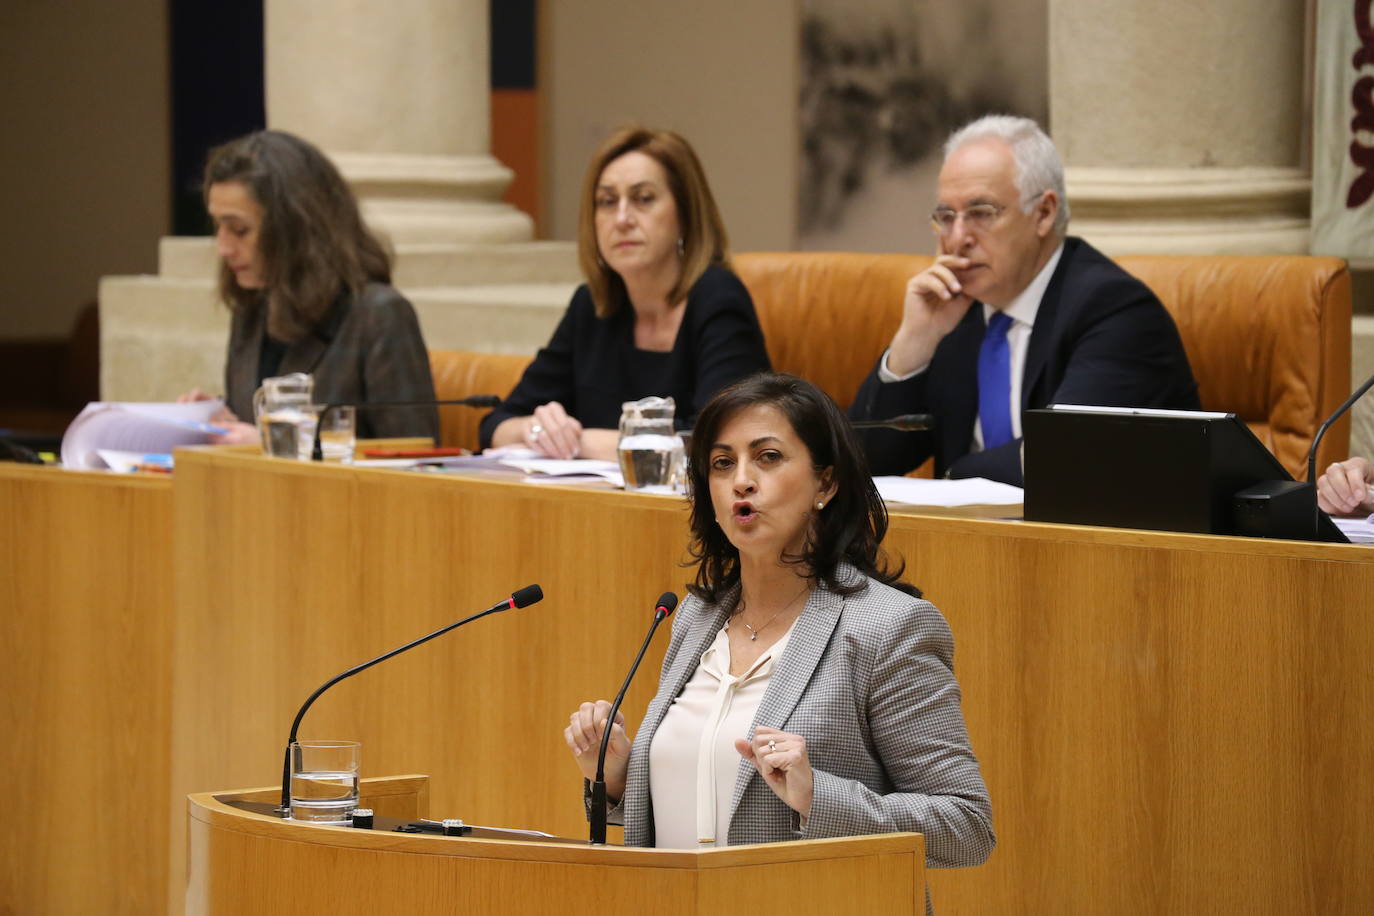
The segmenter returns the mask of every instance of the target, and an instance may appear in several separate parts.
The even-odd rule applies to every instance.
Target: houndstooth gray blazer
[[[934,605],[867,578],[851,566],[841,565],[836,579],[867,584],[848,598],[820,587],[814,590],[773,673],[753,723],[803,735],[814,774],[814,798],[806,828],[742,757],[737,773],[728,838],[729,845],[904,831],[924,833],[929,866],[940,867],[970,866],[984,862],[995,844],[988,795],[969,742],[960,708],[960,689],[952,671],[953,641],[947,623]],[[653,818],[649,793],[649,749],[654,733],[738,600],[738,587],[713,606],[689,596],[677,613],[656,694],[633,743],[622,809],[626,845],[654,846]]]

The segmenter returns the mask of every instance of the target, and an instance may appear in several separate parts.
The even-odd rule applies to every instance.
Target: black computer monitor
[[[1231,535],[1246,534],[1344,543],[1348,541],[1325,514],[1317,511],[1311,487],[1280,484],[1293,478],[1235,414],[1213,412],[1059,406],[1024,413],[1025,520]],[[1251,494],[1239,500],[1236,495],[1266,483]],[[1278,494],[1266,504],[1267,494]]]

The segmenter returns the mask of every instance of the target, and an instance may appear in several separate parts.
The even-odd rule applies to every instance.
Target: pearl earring
[[[816,508],[818,511],[823,509],[825,504],[823,501],[818,501],[816,504]]]

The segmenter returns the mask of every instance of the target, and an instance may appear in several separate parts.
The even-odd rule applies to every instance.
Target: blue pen
[[[228,430],[211,424],[197,421],[187,420],[176,420],[175,422],[184,427],[207,433],[219,435],[227,434]]]

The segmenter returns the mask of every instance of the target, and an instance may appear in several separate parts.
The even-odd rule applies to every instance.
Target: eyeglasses
[[[1000,205],[990,204],[978,204],[961,211],[943,207],[934,209],[930,216],[932,227],[938,236],[952,232],[958,220],[962,217],[965,227],[970,230],[981,231],[989,229],[997,220],[1006,208]]]

